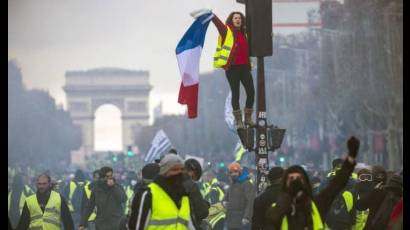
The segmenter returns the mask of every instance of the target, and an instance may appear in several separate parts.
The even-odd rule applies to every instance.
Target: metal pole
[[[267,184],[267,175],[269,168],[268,156],[267,139],[267,129],[266,112],[265,91],[264,68],[264,57],[257,57],[257,111],[256,115],[257,119],[256,141],[255,157],[257,173],[257,194],[261,193],[266,188]]]

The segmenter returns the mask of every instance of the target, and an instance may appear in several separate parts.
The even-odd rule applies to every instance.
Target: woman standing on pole
[[[255,91],[251,71],[249,56],[248,42],[246,37],[245,16],[240,12],[232,12],[226,20],[225,25],[214,13],[213,15],[212,21],[217,28],[219,33],[218,41],[213,64],[215,68],[223,68],[232,93],[232,102],[233,114],[235,118],[235,125],[237,129],[244,128],[244,124],[248,126],[254,125],[251,118],[252,117]],[[244,110],[244,122],[242,122],[242,113],[239,102],[240,94],[240,83],[242,83],[246,93],[246,104]],[[190,14],[196,18],[204,14],[212,13],[212,10],[199,10]]]

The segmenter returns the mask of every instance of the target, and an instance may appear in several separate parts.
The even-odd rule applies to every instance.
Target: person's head
[[[373,176],[371,170],[366,168],[361,168],[357,173],[357,177],[358,175],[357,181],[355,184],[356,189],[360,196],[361,195],[365,195],[369,193],[372,189],[373,180]]]
[[[193,159],[189,159],[185,161],[185,171],[194,181],[198,181],[201,178],[202,174],[202,169],[200,164],[197,160]]]
[[[83,181],[85,180],[85,176],[82,170],[78,169],[77,169],[75,173],[74,180],[77,181]]]
[[[232,162],[234,163],[231,163],[228,167],[230,177],[233,182],[236,182],[241,174],[242,173],[242,169],[241,165],[237,162]]]
[[[36,186],[37,184],[37,191],[40,193],[44,193],[49,190],[51,189],[51,177],[47,174],[42,174],[38,176],[37,179]]]
[[[301,166],[297,165],[293,165],[286,169],[282,177],[282,190],[291,194],[292,195],[296,195],[296,192],[301,191],[305,192],[308,196],[312,196],[312,190],[311,186],[310,181],[306,172]]]
[[[343,159],[339,158],[335,159],[332,161],[332,167],[334,170],[339,169],[341,168],[343,163]]]
[[[143,182],[147,184],[152,182],[154,179],[158,174],[160,170],[160,169],[159,165],[156,163],[150,163],[146,165],[145,165],[142,169],[141,173]]]
[[[270,169],[267,176],[270,183],[271,184],[276,184],[280,183],[280,181],[284,173],[284,169],[281,167],[274,167]]]
[[[18,191],[22,189],[23,189],[24,185],[23,179],[23,175],[20,173],[16,173],[13,178],[12,188],[14,191]]]
[[[211,170],[209,170],[205,172],[202,178],[203,181],[206,182],[211,182],[212,180],[212,179],[216,177],[214,172]]]
[[[168,152],[168,153],[177,155],[177,150],[173,148],[171,148]]]
[[[109,179],[113,179],[113,169],[111,167],[106,166],[102,167],[99,171],[100,173],[100,179],[101,179],[105,181]]]
[[[230,25],[237,29],[242,30],[240,31],[245,32],[246,25],[245,16],[240,12],[235,11],[231,13],[230,13],[228,17],[227,18],[225,23],[228,25]]]
[[[160,168],[159,175],[163,176],[164,177],[171,177],[177,175],[182,174],[184,167],[184,161],[180,156],[173,154],[166,154],[161,160],[159,164]]]
[[[96,181],[100,178],[100,174],[99,170],[95,170],[94,172],[93,170],[92,178],[93,176],[93,181]]]
[[[374,184],[378,184],[380,183],[385,184],[387,179],[387,173],[383,167],[377,165],[372,167],[372,175]]]

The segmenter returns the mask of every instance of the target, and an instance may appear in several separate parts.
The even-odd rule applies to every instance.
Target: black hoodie
[[[323,224],[333,201],[339,193],[346,185],[350,176],[354,169],[355,163],[353,164],[346,160],[345,160],[342,167],[336,175],[322,191],[318,195],[314,196],[312,194],[312,190],[308,176],[305,170],[301,167],[296,165],[292,166],[285,170],[282,180],[281,191],[279,195],[277,203],[274,208],[269,208],[266,214],[267,221],[273,229],[280,229],[283,217],[286,215],[288,220],[288,226],[290,230],[297,229],[305,229],[305,227],[312,229],[313,224],[311,214],[310,201],[313,200],[317,207]],[[306,195],[302,202],[297,202],[296,206],[296,212],[294,216],[291,216],[292,206],[292,198],[286,186],[288,174],[296,172],[301,173],[304,179],[304,188]]]

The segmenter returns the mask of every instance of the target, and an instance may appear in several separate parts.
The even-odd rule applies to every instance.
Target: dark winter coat
[[[122,186],[116,183],[110,188],[103,180],[96,182],[95,186],[92,191],[90,199],[86,206],[85,211],[82,215],[80,225],[87,226],[89,216],[93,211],[96,205],[97,209],[95,224],[97,229],[102,230],[118,230],[120,225],[121,219],[124,218],[124,203],[126,202],[127,198],[126,194]]]
[[[227,210],[226,215],[226,223],[228,228],[239,228],[243,227],[242,223],[242,219],[246,219],[251,221],[252,217],[253,208],[253,204],[256,194],[256,190],[254,185],[250,181],[248,177],[244,180],[240,180],[231,184],[226,194],[225,199],[228,203],[226,210]]]
[[[369,230],[371,229],[370,224],[373,220],[382,203],[388,192],[392,192],[396,197],[402,197],[403,195],[402,188],[399,186],[394,186],[390,187],[386,187],[381,189],[375,189],[370,192],[368,196],[362,197],[357,201],[357,209],[361,211],[364,210],[369,209],[369,213],[364,230]],[[387,222],[385,226],[381,226],[381,229],[386,228],[387,228]],[[390,213],[386,213],[386,215],[390,215]]]
[[[327,214],[333,201],[339,193],[343,190],[347,183],[350,176],[354,169],[355,163],[351,163],[347,160],[345,160],[342,167],[336,175],[322,191],[318,195],[314,196],[312,194],[312,190],[308,176],[304,169],[299,166],[292,166],[285,170],[282,181],[282,187],[275,207],[268,208],[266,215],[267,220],[271,229],[280,229],[282,221],[285,215],[287,216],[289,229],[304,229],[304,227],[308,227],[308,229],[312,229],[313,221],[312,223],[311,209],[305,207],[310,205],[312,199],[316,205],[323,223],[325,222]],[[292,199],[286,188],[286,183],[289,171],[296,169],[301,172],[307,185],[307,203],[300,205],[296,204],[296,214],[293,216],[290,215],[292,210],[291,203],[292,205]]]
[[[266,226],[265,219],[265,214],[269,207],[271,207],[273,203],[277,202],[277,198],[280,190],[280,184],[273,184],[266,188],[266,190],[255,198],[254,203],[253,209],[252,224],[252,230],[268,229],[270,228]]]

